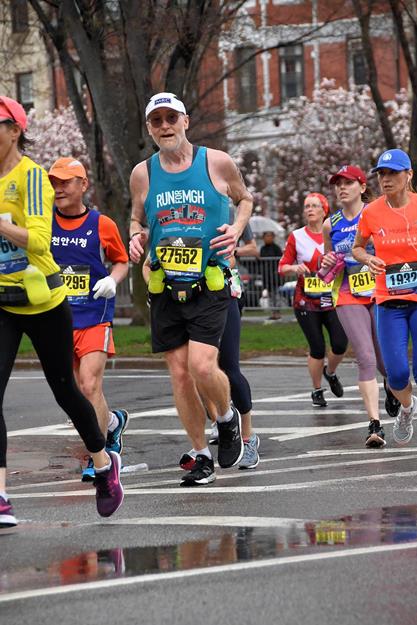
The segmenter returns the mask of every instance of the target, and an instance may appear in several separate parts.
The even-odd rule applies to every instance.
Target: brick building
[[[281,117],[282,105],[290,98],[303,95],[310,97],[323,79],[334,79],[336,85],[346,88],[367,83],[367,71],[358,19],[354,15],[351,0],[248,0],[230,29],[224,32],[219,42],[219,60],[223,73],[232,72],[224,82],[217,107],[223,111],[228,143],[231,148],[243,142],[251,147],[285,134],[285,120],[280,119],[279,132],[276,120]],[[370,24],[371,41],[378,72],[378,86],[384,99],[389,100],[401,89],[408,86],[407,71],[394,30],[388,3],[383,1],[375,5]],[[251,59],[234,72],[233,68],[238,67],[247,58]]]

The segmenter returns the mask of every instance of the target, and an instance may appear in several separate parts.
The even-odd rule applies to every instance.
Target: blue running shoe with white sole
[[[81,481],[84,482],[93,482],[95,477],[94,465],[93,460],[90,456],[88,459],[87,465],[85,469],[83,469],[82,474]]]
[[[112,432],[109,431],[107,435],[106,446],[106,452],[113,451],[121,455],[123,448],[123,440],[122,436],[127,426],[129,419],[129,414],[126,410],[122,409],[112,410],[113,414],[117,417],[119,423],[115,430]]]
[[[259,438],[256,434],[252,434],[248,441],[244,441],[244,451],[243,456],[239,464],[239,470],[253,469],[258,466],[260,460],[258,450],[260,442]]]

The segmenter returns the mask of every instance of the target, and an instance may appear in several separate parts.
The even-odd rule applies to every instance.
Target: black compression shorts
[[[228,284],[220,291],[210,291],[204,286],[202,291],[197,293],[191,300],[185,303],[181,303],[173,300],[169,292],[165,290],[161,295],[150,295],[152,350],[155,353],[168,351],[179,347],[191,340],[219,347],[226,321],[230,298],[230,290]]]

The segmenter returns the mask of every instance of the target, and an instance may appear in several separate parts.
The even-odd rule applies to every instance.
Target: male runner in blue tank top
[[[243,456],[243,445],[239,412],[230,403],[230,387],[226,376],[218,367],[218,349],[223,332],[229,305],[230,291],[225,279],[214,291],[208,272],[224,270],[252,213],[253,201],[234,162],[225,152],[192,145],[185,135],[190,123],[184,105],[173,93],[158,93],[151,98],[146,108],[147,130],[160,151],[151,158],[136,165],[131,175],[132,213],[130,232],[130,258],[137,263],[143,254],[148,235],[142,224],[148,221],[151,269],[163,269],[165,275],[164,290],[159,294],[151,294],[151,323],[153,352],[164,352],[170,372],[175,403],[182,423],[197,453],[194,468],[182,478],[181,485],[186,486],[207,484],[215,480],[213,460],[205,436],[206,415],[201,398],[210,400],[216,405],[219,435],[218,462],[224,468],[235,466]],[[235,223],[229,224],[229,197],[237,207]]]

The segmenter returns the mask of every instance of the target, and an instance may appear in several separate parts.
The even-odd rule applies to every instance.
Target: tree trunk
[[[363,11],[361,0],[351,0],[360,25],[361,35],[363,48],[368,68],[368,81],[371,92],[376,108],[387,149],[394,148],[395,143],[387,113],[378,85],[378,76],[372,46],[369,27],[373,1],[367,2],[367,13]]]

